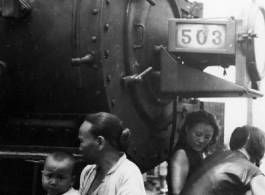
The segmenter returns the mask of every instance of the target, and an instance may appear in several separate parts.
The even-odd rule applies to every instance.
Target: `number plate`
[[[168,50],[171,52],[183,52],[206,53],[235,53],[235,22],[231,20],[219,21],[198,20],[196,19],[192,20],[184,19],[169,19],[169,45]]]

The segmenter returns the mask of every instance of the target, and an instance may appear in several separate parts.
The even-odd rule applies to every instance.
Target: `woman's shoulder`
[[[185,150],[183,149],[179,149],[177,150],[173,153],[173,154],[171,158],[171,161],[177,161],[185,163],[189,162],[187,154]]]
[[[181,148],[177,150],[176,150],[173,155],[174,155],[174,154],[187,156],[187,151],[185,149]]]
[[[187,156],[187,151],[188,153],[187,148],[185,145],[186,144],[177,144],[173,150],[172,152],[172,156],[181,155]]]

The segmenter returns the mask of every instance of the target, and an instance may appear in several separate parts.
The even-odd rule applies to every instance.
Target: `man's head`
[[[95,164],[99,157],[100,159],[99,153],[104,149],[109,149],[113,150],[122,151],[126,150],[128,145],[127,140],[129,143],[129,130],[124,131],[119,118],[114,115],[108,113],[102,112],[91,114],[86,116],[85,120],[81,126],[79,130],[80,149],[83,153],[87,160],[89,164]],[[123,140],[126,140],[125,143],[123,143]]]
[[[68,191],[73,185],[75,181],[74,171],[75,165],[75,161],[74,156],[70,154],[65,152],[57,151],[59,152],[55,152],[48,155],[44,163],[44,168],[42,172],[42,185],[45,190],[50,194],[48,195],[60,195]]]
[[[263,158],[265,151],[265,133],[261,130],[259,128],[247,125],[246,126],[238,127],[234,130],[231,136],[230,141],[230,148],[231,150],[235,150],[245,148],[250,157],[250,161],[254,163],[259,164],[260,160]]]

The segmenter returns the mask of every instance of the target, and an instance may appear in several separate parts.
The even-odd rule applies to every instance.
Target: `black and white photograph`
[[[265,195],[265,10],[265,0],[85,0],[0,0],[0,195]]]

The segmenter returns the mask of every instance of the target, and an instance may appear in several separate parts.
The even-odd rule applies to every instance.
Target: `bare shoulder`
[[[172,156],[170,161],[177,162],[175,161],[182,163],[180,164],[185,163],[189,163],[188,158],[186,152],[182,149],[178,150],[172,155]]]
[[[254,194],[252,195],[264,195],[265,193],[265,179],[264,175],[260,174],[262,175],[259,175],[253,178],[250,183],[252,193]]]

